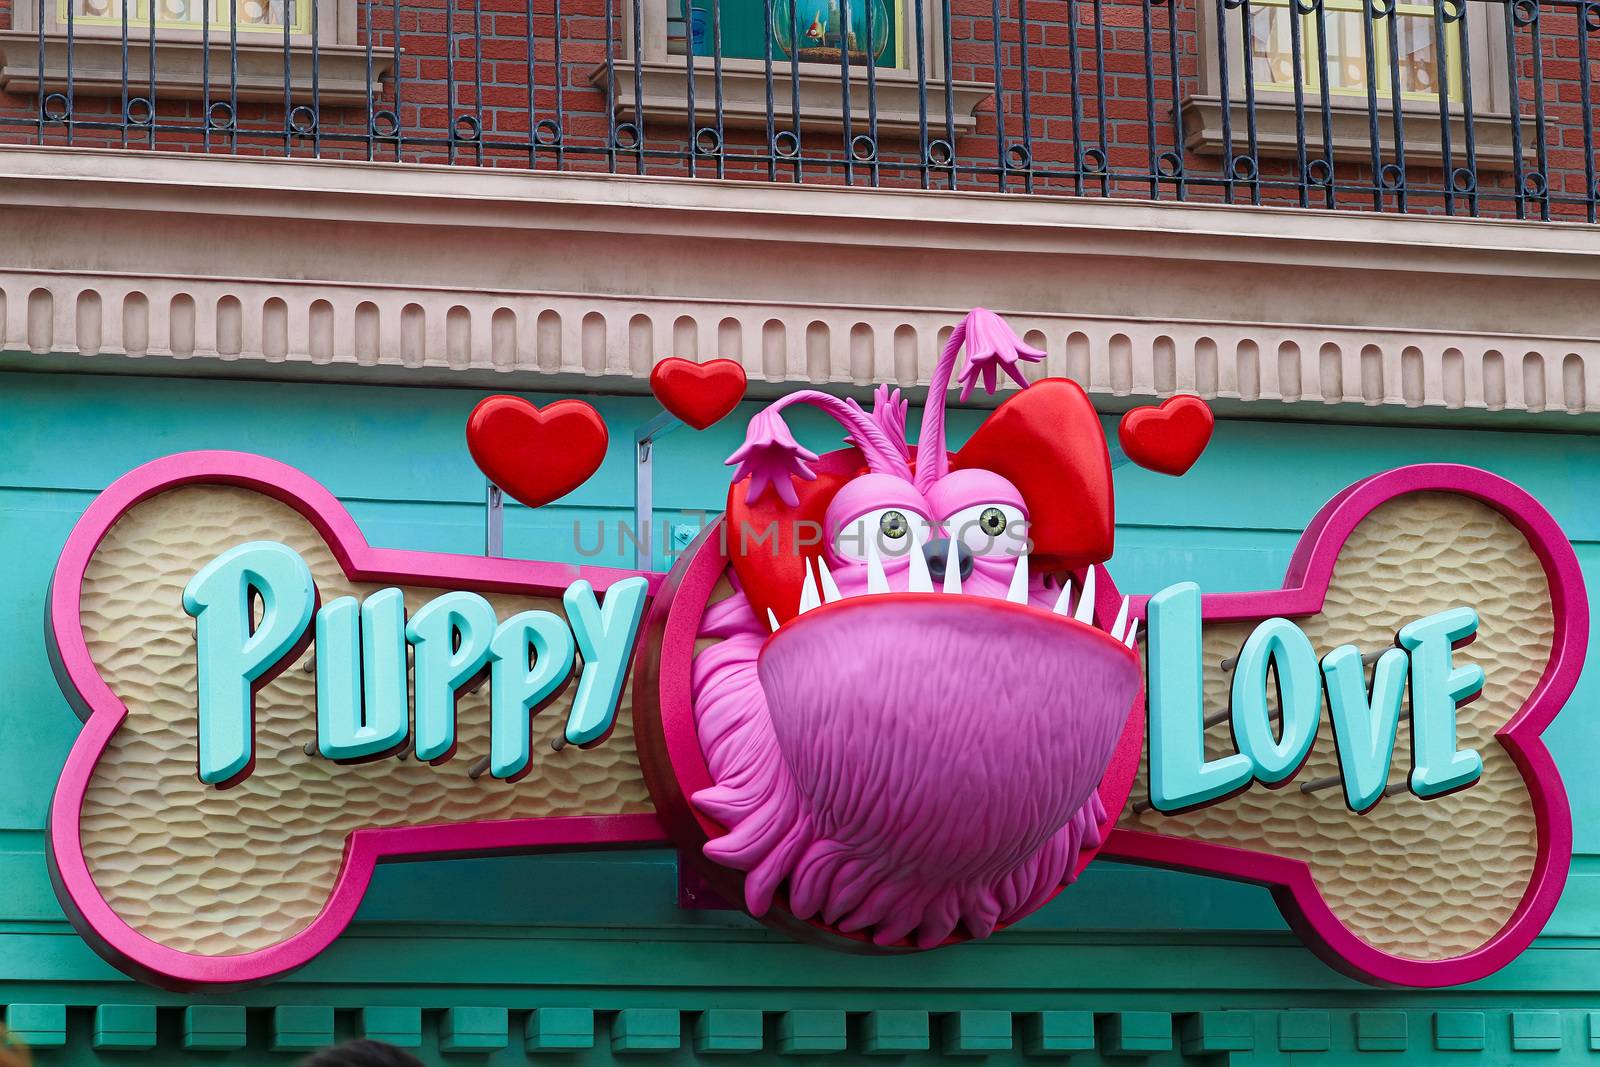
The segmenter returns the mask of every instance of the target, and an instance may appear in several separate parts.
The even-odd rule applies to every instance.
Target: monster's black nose
[[[927,542],[922,548],[930,576],[936,581],[942,581],[945,577],[951,542],[947,537]],[[964,581],[970,577],[973,569],[973,554],[970,548],[959,541],[956,546],[960,577]]]

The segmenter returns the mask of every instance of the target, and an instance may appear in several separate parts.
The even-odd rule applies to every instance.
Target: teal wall
[[[133,984],[96,956],[65,923],[46,876],[42,830],[54,781],[78,727],[47,667],[40,626],[49,571],[72,524],[99,489],[140,462],[179,450],[223,447],[261,452],[302,468],[341,497],[375,544],[428,550],[481,551],[483,482],[463,447],[463,420],[484,391],[0,373],[0,560],[0,979],[10,1027],[34,1038],[38,1063],[293,1063],[289,1048],[361,1031],[413,1033],[425,1059],[526,1063],[525,1034],[592,1044],[564,1062],[601,1063],[645,1047],[667,1046],[657,1063],[691,1063],[703,1050],[901,1052],[908,1064],[989,1049],[993,1063],[1079,1049],[1074,1064],[1127,1053],[1151,1062],[1348,1063],[1600,1062],[1600,892],[1600,760],[1593,714],[1599,670],[1591,669],[1549,735],[1573,802],[1578,854],[1564,899],[1538,944],[1503,972],[1465,989],[1425,992],[1375,990],[1339,977],[1290,936],[1265,889],[1100,862],[1042,912],[988,942],[895,959],[854,957],[796,944],[735,913],[679,911],[673,854],[664,852],[418,863],[381,867],[357,923],[323,957],[291,978],[255,990],[185,998]],[[1353,479],[1410,461],[1447,460],[1480,465],[1512,478],[1544,501],[1573,539],[1592,580],[1600,575],[1600,444],[1582,435],[1225,420],[1200,465],[1179,481],[1124,466],[1116,472],[1120,531],[1112,570],[1125,588],[1148,591],[1190,577],[1212,591],[1267,586],[1279,581],[1299,532],[1321,503]],[[627,517],[632,473],[625,441],[658,409],[650,398],[596,398],[615,440],[600,474],[556,508],[508,512],[507,554],[573,559],[572,522]],[[658,446],[658,507],[718,510],[742,417],[702,434],[679,430]],[[819,451],[837,445],[837,428],[797,416],[799,435]]]

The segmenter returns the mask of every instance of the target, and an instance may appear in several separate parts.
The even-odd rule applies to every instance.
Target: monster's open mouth
[[[771,634],[753,633],[696,664],[703,695],[696,708],[702,743],[717,786],[694,795],[695,805],[730,828],[707,846],[707,856],[746,873],[746,904],[759,915],[784,894],[790,911],[889,946],[909,937],[921,947],[941,943],[959,927],[977,937],[1034,909],[1072,877],[1080,847],[1097,845],[1104,813],[1095,792],[1141,686],[1125,602],[1106,628],[1097,627],[1093,592],[996,582],[994,574],[939,584],[951,592],[905,591],[920,583],[914,575],[868,576],[860,589],[841,588],[823,568],[815,600]]]
[[[963,568],[953,556],[935,578],[922,551],[913,549],[906,557],[903,570],[892,581],[878,552],[867,552],[864,582],[847,578],[843,588],[823,558],[816,558],[814,577],[808,560],[797,613],[788,623],[822,606],[862,598],[875,598],[896,593],[895,584],[906,594],[961,595],[1023,607],[1046,609],[1055,620],[1081,623],[1132,649],[1137,638],[1138,620],[1129,617],[1129,599],[1122,596],[1115,616],[1109,621],[1100,615],[1096,596],[1098,567],[1093,566],[1045,583],[1031,581],[1029,555],[1021,554],[1012,562],[982,560]],[[767,623],[776,632],[783,624],[769,610]]]
[[[916,446],[906,432],[907,400],[880,387],[869,413],[858,404],[809,389],[791,393],[756,415],[728,463],[735,467],[727,514],[730,596],[704,610],[691,682],[695,728],[712,784],[690,796],[703,819],[726,829],[703,846],[708,860],[743,873],[744,904],[758,917],[783,904],[794,916],[881,945],[932,946],[963,934],[980,937],[1038,907],[1076,874],[1081,849],[1097,847],[1107,815],[1096,793],[1138,700],[1141,675],[1128,603],[1094,591],[1099,562],[1112,555],[1111,463],[1097,413],[1079,385],[1061,378],[1030,384],[1016,364],[1045,357],[981,308],[955,329],[939,354]],[[980,379],[989,390],[1002,370],[1024,390],[999,406],[955,455],[945,450],[944,396],[965,344],[964,396]],[[794,438],[780,413],[795,402],[819,407],[846,429],[852,450],[819,457]],[[1041,572],[1077,568],[1069,581],[1047,582]]]

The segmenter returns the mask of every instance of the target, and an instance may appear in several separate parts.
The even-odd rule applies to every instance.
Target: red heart
[[[1126,413],[1119,425],[1118,436],[1124,451],[1133,462],[1148,469],[1174,476],[1182,475],[1190,469],[1207,446],[1213,432],[1214,416],[1206,403],[1197,396],[1180,395],[1169,398],[1160,405],[1135,408]]]
[[[1012,481],[1028,504],[1029,533],[1035,560],[1054,569],[1074,569],[1110,558],[1114,541],[1114,505],[1109,452],[1099,418],[1084,390],[1068,378],[1051,378],[1038,381],[999,404],[951,460],[951,470],[974,468],[993,471]]]
[[[541,409],[519,397],[498,394],[482,400],[469,415],[466,432],[469,451],[484,474],[508,494],[529,507],[539,507],[571,492],[590,478],[604,459],[609,435],[601,416],[586,402],[571,399],[556,401]]]
[[[658,363],[651,372],[650,382],[653,393],[667,411],[697,430],[705,429],[729,414],[744,396],[747,379],[743,366],[732,359],[717,359],[702,364],[673,356]]]

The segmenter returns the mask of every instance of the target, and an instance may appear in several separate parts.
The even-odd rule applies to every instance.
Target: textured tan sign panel
[[[1502,514],[1462,495],[1422,493],[1398,498],[1375,509],[1357,528],[1338,558],[1323,614],[1296,620],[1321,654],[1347,642],[1367,651],[1391,645],[1400,626],[1434,612],[1465,605],[1481,614],[1477,638],[1455,657],[1482,666],[1486,680],[1481,697],[1459,709],[1459,747],[1477,749],[1485,761],[1481,780],[1461,792],[1425,802],[1406,792],[1385,798],[1366,816],[1349,812],[1339,787],[1303,794],[1299,785],[1340,773],[1326,714],[1308,762],[1297,777],[1274,791],[1257,784],[1238,796],[1198,810],[1175,815],[1126,812],[1118,825],[1289,856],[1308,863],[1334,913],[1364,940],[1388,952],[1416,959],[1442,959],[1478,948],[1509,919],[1532,875],[1536,849],[1535,824],[1527,786],[1494,734],[1526,701],[1550,657],[1554,628],[1547,578],[1527,541]],[[1254,623],[1209,624],[1204,628],[1205,712],[1208,717],[1227,710],[1231,675],[1219,665],[1239,652]],[[1410,769],[1408,722],[1402,717],[1389,783],[1403,783]],[[1229,725],[1224,721],[1206,730],[1208,759],[1234,752]],[[1148,797],[1147,761],[1131,795]]]
[[[381,587],[349,582],[314,528],[298,512],[254,492],[213,486],[172,489],[139,504],[113,526],[92,560],[82,594],[83,621],[94,663],[130,712],[98,765],[83,808],[82,833],[89,868],[106,901],[136,930],[169,947],[202,954],[230,954],[274,944],[306,926],[329,896],[347,835],[353,829],[540,816],[651,812],[631,737],[630,693],[625,691],[614,736],[596,749],[550,749],[561,729],[573,690],[533,720],[533,771],[516,784],[468,776],[469,765],[488,752],[488,686],[459,701],[457,756],[438,767],[395,758],[340,766],[303,751],[316,738],[315,675],[305,670],[311,652],[263,688],[256,699],[256,764],[253,774],[235,787],[221,791],[200,782],[196,773],[196,664],[193,620],[181,609],[181,590],[197,569],[226,549],[251,540],[278,540],[302,555],[313,573],[323,604],[345,594],[364,596]],[[535,607],[563,615],[558,599],[486,594],[500,618]],[[405,588],[407,611],[415,611],[442,590]]]
[[[328,897],[347,834],[356,828],[538,816],[651,811],[634,753],[627,693],[614,738],[596,749],[549,749],[564,718],[566,699],[534,720],[534,771],[515,786],[466,773],[488,744],[487,688],[461,700],[457,758],[438,767],[393,759],[342,767],[303,752],[316,733],[314,675],[303,669],[310,654],[263,688],[257,698],[256,769],[241,785],[220,792],[197,779],[193,621],[181,608],[181,589],[197,569],[220,552],[250,539],[282,540],[307,560],[324,601],[379,588],[348,582],[315,530],[296,511],[249,491],[206,486],[167,491],[137,506],[113,527],[93,558],[83,592],[83,619],[94,661],[130,712],[97,769],[84,806],[83,837],[92,875],[108,902],[140,932],[169,947],[205,954],[235,953],[272,944],[305,927]],[[1310,863],[1333,911],[1365,940],[1396,954],[1431,960],[1473,950],[1504,923],[1530,877],[1536,842],[1526,786],[1492,734],[1525,700],[1549,654],[1554,624],[1544,575],[1526,542],[1498,512],[1460,496],[1422,493],[1377,508],[1339,556],[1324,615],[1298,620],[1320,652],[1346,642],[1371,650],[1390,644],[1397,628],[1415,618],[1466,602],[1481,613],[1478,639],[1458,654],[1485,669],[1484,695],[1461,710],[1460,743],[1483,753],[1484,777],[1468,790],[1427,802],[1401,792],[1362,817],[1348,812],[1337,787],[1306,796],[1297,785],[1339,772],[1326,722],[1302,774],[1278,791],[1258,786],[1233,799],[1185,815],[1125,814],[1120,825],[1287,855]],[[1205,635],[1207,714],[1226,710],[1230,675],[1218,665],[1239,651],[1250,624],[1208,624]],[[560,612],[555,599],[489,595],[501,618],[532,607]],[[1400,782],[1409,768],[1409,732],[1403,720],[1390,782]],[[1228,726],[1208,730],[1208,756],[1232,751]],[[440,590],[406,589],[407,611],[417,609]]]

